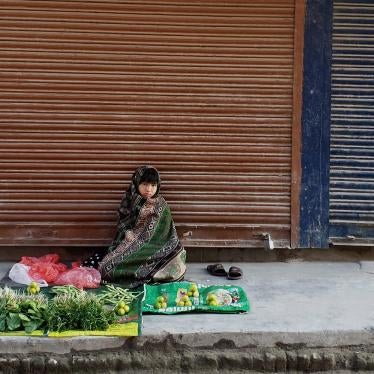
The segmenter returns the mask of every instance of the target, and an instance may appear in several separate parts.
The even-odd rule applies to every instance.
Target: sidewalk
[[[186,279],[200,282],[204,284],[238,284],[244,288],[251,303],[251,313],[240,315],[180,315],[169,317],[163,317],[151,315],[144,316],[144,335],[158,334],[162,332],[171,333],[185,333],[187,324],[189,332],[231,332],[235,333],[250,332],[314,332],[333,331],[338,332],[359,331],[363,332],[374,330],[374,263],[363,263],[362,269],[360,263],[348,263],[298,262],[294,263],[249,263],[235,264],[242,268],[244,275],[242,280],[229,282],[226,278],[210,276],[205,270],[207,264],[189,264]],[[224,263],[225,269],[229,268],[230,264]]]
[[[96,337],[86,338],[60,339],[5,337],[0,338],[1,354],[20,354],[51,353],[61,355],[77,352],[89,352],[110,349],[151,350],[157,346],[161,349],[190,350],[203,349],[214,352],[221,350],[277,349],[290,350],[311,349],[317,352],[322,349],[350,349],[349,347],[370,347],[370,354],[374,353],[374,262],[348,263],[344,262],[296,262],[278,263],[234,263],[242,268],[244,275],[242,280],[230,281],[224,278],[210,276],[205,269],[207,264],[189,263],[186,279],[205,284],[238,284],[245,289],[251,304],[251,311],[246,314],[182,314],[169,316],[157,315],[143,315],[143,336],[138,338],[102,338]],[[11,263],[1,263],[0,268],[0,278],[10,269]],[[355,369],[360,369],[356,349],[348,354],[354,354],[355,363],[351,363]],[[361,369],[371,368],[371,357]],[[224,263],[227,270],[231,264]],[[261,366],[266,364],[266,359]]]

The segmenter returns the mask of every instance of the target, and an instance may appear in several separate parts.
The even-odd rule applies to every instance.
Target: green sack
[[[173,314],[192,311],[199,312],[230,313],[248,312],[250,308],[248,299],[243,289],[239,286],[228,285],[222,286],[216,285],[208,286],[191,282],[175,282],[155,285],[145,285],[145,296],[142,308],[143,312],[163,314]]]

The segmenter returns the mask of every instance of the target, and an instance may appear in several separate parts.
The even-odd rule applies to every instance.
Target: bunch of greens
[[[54,297],[49,303],[47,320],[49,330],[58,332],[66,330],[104,330],[108,328],[110,324],[114,323],[116,319],[116,313],[111,309],[107,309],[99,299],[94,295],[83,291],[79,293],[61,293]]]
[[[4,288],[0,288],[0,332],[9,331],[25,330],[28,334],[37,329],[46,329],[47,327],[46,319],[48,306],[48,301],[46,297],[42,295],[30,295],[23,292],[15,291],[6,287]]]
[[[32,292],[16,291],[6,287],[0,289],[0,332],[24,330],[26,333],[30,333],[37,329],[47,331],[55,331],[59,332],[67,330],[105,330],[119,318],[118,308],[114,308],[117,299],[132,300],[134,296],[127,292],[117,293],[120,291],[112,288],[111,292],[116,291],[116,295],[110,294],[105,293],[105,297],[86,292],[73,286],[60,286],[51,288],[51,293],[55,295],[50,300],[45,296],[41,294]]]

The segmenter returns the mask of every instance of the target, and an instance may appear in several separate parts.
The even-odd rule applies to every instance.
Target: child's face
[[[138,188],[140,195],[144,198],[149,199],[147,198],[152,198],[155,194],[157,190],[157,183],[141,182],[143,183],[140,183]]]

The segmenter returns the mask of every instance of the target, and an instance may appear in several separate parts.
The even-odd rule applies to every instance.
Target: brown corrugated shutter
[[[260,232],[271,232],[278,246],[289,245],[290,226],[291,140],[293,68],[294,4],[292,0],[212,1],[191,0],[186,5],[179,1],[45,1],[2,0],[0,11],[0,128],[1,132],[0,165],[0,245],[105,245],[110,242],[115,224],[117,207],[133,170],[141,164],[152,164],[160,170],[164,183],[162,189],[171,207],[179,231],[189,245],[257,245]]]

